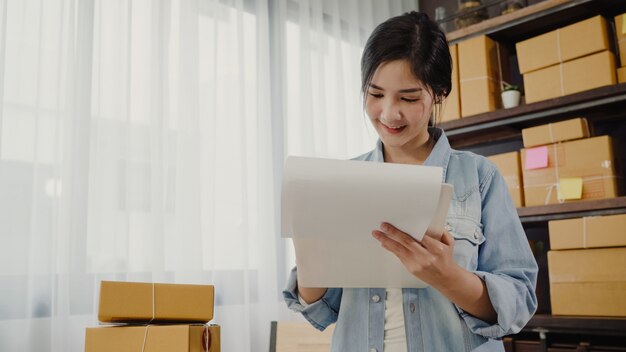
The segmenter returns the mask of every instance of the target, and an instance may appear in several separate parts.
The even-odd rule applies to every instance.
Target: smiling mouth
[[[381,124],[389,133],[396,134],[401,132],[405,129],[407,125],[393,126],[389,126],[381,122]]]

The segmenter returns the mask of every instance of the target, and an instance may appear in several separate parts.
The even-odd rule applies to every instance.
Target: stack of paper
[[[425,234],[438,238],[442,235],[453,186],[441,183],[443,170],[439,167],[357,161],[348,161],[300,157],[288,157],[283,176],[282,203],[282,237],[292,237],[296,252],[299,284],[306,287],[426,287],[424,283],[408,273],[397,257],[385,250],[371,234],[382,222],[388,222],[420,241]]]

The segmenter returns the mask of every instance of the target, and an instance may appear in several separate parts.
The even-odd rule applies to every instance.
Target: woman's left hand
[[[375,230],[371,233],[381,244],[384,248],[396,255],[409,272],[419,279],[434,287],[447,284],[450,278],[461,269],[453,259],[454,239],[448,232],[444,231],[440,241],[429,236],[424,236],[422,241],[418,241],[406,233],[387,223],[382,223],[379,230]]]

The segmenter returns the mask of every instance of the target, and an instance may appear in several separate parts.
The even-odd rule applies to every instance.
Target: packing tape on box
[[[155,317],[155,284],[156,283],[152,282],[152,318],[148,323],[145,328],[144,335],[144,337],[141,351],[144,352],[148,333],[148,328],[150,324],[154,321]]]
[[[548,128],[550,137],[550,141],[551,143],[555,143],[553,133],[552,123],[548,123]]]
[[[582,218],[583,226],[583,249],[586,249],[587,247],[587,218],[585,217]]]

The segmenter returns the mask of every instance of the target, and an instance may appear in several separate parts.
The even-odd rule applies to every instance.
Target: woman
[[[334,351],[504,351],[500,337],[520,331],[534,313],[536,306],[535,286],[537,266],[503,178],[488,160],[472,153],[452,150],[442,130],[430,126],[433,110],[440,111],[442,102],[451,90],[451,59],[445,35],[425,14],[412,12],[388,20],[377,27],[366,43],[361,64],[365,109],[380,138],[374,150],[357,158],[359,160],[438,166],[444,168],[443,181],[454,185],[454,193],[447,220],[446,230],[439,241],[427,236],[420,242],[385,222],[371,233],[386,250],[397,256],[409,272],[431,286],[423,289],[379,289],[306,288],[297,286],[296,267],[292,270],[284,296],[289,307],[303,314],[312,325],[321,330],[336,322],[332,345]]]

